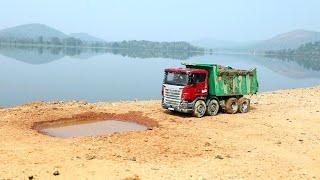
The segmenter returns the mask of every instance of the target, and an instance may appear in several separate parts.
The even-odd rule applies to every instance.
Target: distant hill
[[[15,40],[19,41],[24,40],[31,40],[38,41],[40,37],[44,41],[50,41],[54,38],[57,38],[61,40],[69,38],[75,38],[80,40],[84,42],[103,42],[105,41],[101,39],[90,35],[86,33],[73,33],[69,35],[66,34],[56,29],[43,24],[33,23],[34,24],[29,24],[21,25],[1,30],[0,31],[0,40],[4,41]]]
[[[258,52],[262,52],[272,50],[289,49],[293,49],[297,48],[302,45],[307,43],[320,41],[320,32],[303,30],[296,30],[277,35],[269,39],[258,41],[237,42],[229,41],[218,40],[211,38],[205,38],[191,42],[191,44],[215,50],[221,52],[225,51],[244,52],[251,52],[255,51]]]
[[[42,24],[28,24],[5,29],[0,31],[0,46],[8,46],[12,47],[19,46],[47,47],[75,47],[79,48],[82,47],[105,48],[112,48],[117,49],[122,48],[140,50],[150,50],[173,51],[198,51],[203,52],[206,50],[203,48],[194,46],[189,43],[183,41],[177,42],[159,42],[142,40],[138,41],[136,40],[113,42],[107,42],[99,38],[93,36],[86,33],[73,33],[68,35],[58,30]]]
[[[281,34],[274,37],[273,38],[262,41],[259,42],[248,47],[248,49],[254,49],[259,51],[273,50],[288,49],[292,49],[297,48],[302,45],[308,43],[313,42],[320,41],[320,32],[311,31],[303,30],[297,30],[293,31]]]
[[[79,39],[82,41],[91,42],[104,42],[104,40],[93,36],[86,33],[73,33],[68,36]]]
[[[0,39],[22,40],[27,39],[37,39],[41,36],[42,36],[43,40],[48,40],[54,37],[62,39],[67,37],[69,36],[60,31],[51,27],[41,24],[24,24],[26,25],[22,25],[9,28],[1,30],[0,33]]]

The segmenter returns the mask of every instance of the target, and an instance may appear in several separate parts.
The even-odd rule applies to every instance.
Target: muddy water
[[[143,131],[147,129],[147,127],[136,123],[116,120],[103,120],[101,121],[89,122],[78,124],[59,125],[59,127],[51,127],[40,130],[40,132],[51,136],[66,138],[68,137],[87,136],[101,135],[109,133],[117,132],[132,131]]]

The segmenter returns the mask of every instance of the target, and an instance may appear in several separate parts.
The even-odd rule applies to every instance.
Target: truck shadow
[[[164,113],[168,115],[174,116],[182,118],[196,118],[191,114],[185,113],[173,111],[168,110],[164,110]]]

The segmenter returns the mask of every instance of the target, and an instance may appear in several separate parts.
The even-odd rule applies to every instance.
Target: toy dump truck
[[[176,111],[186,113],[193,113],[194,116],[198,117],[202,117],[206,114],[212,116],[216,115],[220,110],[232,114],[239,112],[244,113],[248,112],[250,108],[250,100],[244,97],[244,95],[251,95],[257,93],[258,89],[258,85],[256,69],[246,70],[241,70],[214,64],[183,64],[186,68],[169,68],[165,69],[165,74],[162,89],[162,107],[171,111]]]

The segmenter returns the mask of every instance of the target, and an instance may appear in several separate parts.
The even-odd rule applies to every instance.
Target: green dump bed
[[[229,96],[240,95],[255,94],[258,90],[258,85],[256,69],[248,70],[244,70],[234,69],[230,67],[225,67],[220,65],[212,64],[184,64],[186,68],[199,69],[204,69],[208,71],[209,75],[208,81],[209,91],[209,95],[214,96]]]

